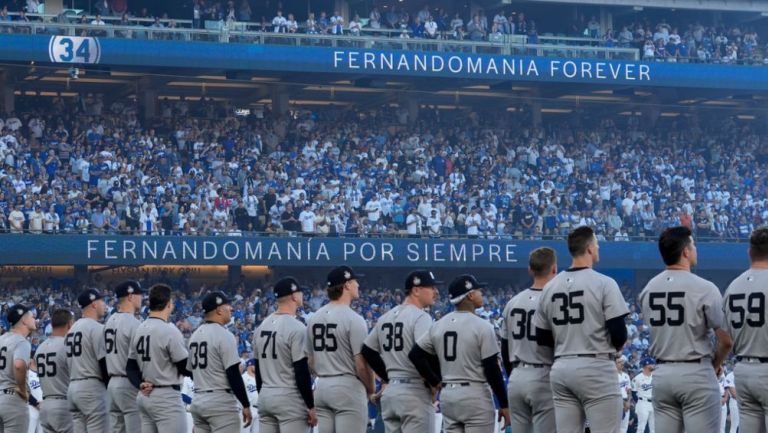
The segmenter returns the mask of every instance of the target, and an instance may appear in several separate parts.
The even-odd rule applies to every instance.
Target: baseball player
[[[243,426],[241,432],[242,433],[259,433],[258,408],[258,388],[256,380],[256,361],[250,358],[246,363],[246,369],[242,376],[243,382],[244,382],[250,405],[252,414],[252,421],[250,426]]]
[[[697,250],[690,229],[681,226],[665,229],[658,242],[660,252],[667,269],[651,279],[640,295],[642,315],[651,332],[651,344],[648,352],[658,361],[654,374],[653,401],[656,431],[660,433],[680,433],[684,432],[715,433],[719,431],[720,419],[720,401],[716,374],[732,345],[731,338],[723,328],[724,324],[721,295],[715,285],[693,274],[690,269],[697,264]],[[717,348],[713,348],[712,339],[713,330],[717,338]]]
[[[434,428],[435,415],[432,392],[425,383],[407,356],[418,338],[427,333],[432,323],[432,318],[424,309],[434,304],[438,297],[437,285],[442,283],[437,280],[432,272],[417,270],[408,275],[405,282],[406,298],[402,304],[393,308],[381,317],[366,339],[361,353],[386,386],[381,397],[382,418],[385,432],[411,433],[432,432]]]
[[[180,394],[181,376],[192,376],[186,367],[188,354],[182,334],[177,327],[167,321],[173,309],[172,289],[164,284],[156,284],[149,289],[149,316],[135,331],[128,356],[126,373],[133,386],[140,390],[137,400],[142,426],[141,433],[187,433],[185,408]]]
[[[367,401],[375,398],[374,378],[361,353],[364,340],[367,335],[367,326],[365,320],[350,308],[350,303],[359,297],[358,275],[349,267],[342,266],[332,269],[327,278],[327,290],[330,302],[318,310],[308,321],[308,347],[310,351],[310,365],[318,377],[315,392],[319,433],[365,433],[368,418]]]
[[[29,413],[27,407],[27,403],[30,398],[27,383],[28,362],[31,346],[27,338],[31,332],[36,331],[36,322],[33,314],[26,306],[18,304],[12,306],[7,312],[7,320],[11,327],[10,331],[0,336],[0,408],[0,413],[0,433],[27,433],[29,424]]]
[[[303,293],[295,278],[288,277],[280,280],[273,286],[278,310],[268,316],[255,331],[253,345],[255,368],[254,372],[259,394],[259,428],[261,433],[308,433],[318,422],[312,388],[312,380],[308,363],[307,336],[307,329],[296,317],[297,309],[303,305]]]
[[[108,386],[108,391],[110,398],[110,415],[114,433],[126,433],[139,432],[141,428],[141,422],[136,401],[138,391],[128,380],[125,369],[133,335],[140,324],[139,320],[135,316],[142,306],[143,292],[139,283],[135,281],[130,280],[121,283],[115,289],[116,296],[119,300],[116,312],[106,322],[104,332],[107,366],[110,379]]]
[[[244,425],[248,428],[252,421],[250,405],[240,370],[240,359],[237,349],[237,342],[234,335],[224,327],[232,318],[231,302],[223,292],[216,291],[206,294],[202,301],[205,321],[192,335],[189,342],[190,355],[187,362],[187,369],[191,372],[195,382],[196,397],[192,403],[190,410],[195,426],[195,431],[199,433],[240,433],[241,429],[238,401],[242,407],[242,417]]]
[[[766,329],[766,298],[768,298],[768,228],[763,227],[754,230],[750,237],[749,251],[750,267],[730,284],[723,297],[723,308],[725,312],[725,324],[734,342],[733,348],[737,363],[734,369],[735,384],[738,391],[739,430],[746,433],[766,433],[768,429],[768,391],[765,384],[768,383],[768,333]]]
[[[106,363],[106,352],[104,336],[104,326],[100,322],[106,314],[107,307],[101,294],[93,289],[87,289],[78,296],[78,302],[82,311],[82,317],[77,320],[66,336],[65,341],[70,380],[67,397],[73,420],[73,432],[78,433],[107,433],[111,431],[108,413],[108,399],[106,387],[109,380]]]
[[[632,383],[632,390],[637,396],[636,411],[638,423],[637,424],[637,433],[645,433],[647,424],[650,433],[655,433],[655,426],[652,394],[653,386],[653,372],[654,363],[652,359],[646,358],[641,361],[642,371],[633,378]]]
[[[29,363],[29,370],[27,376],[28,385],[31,398],[28,406],[29,416],[29,420],[28,433],[41,433],[40,421],[39,419],[41,402],[43,402],[43,396],[39,377],[36,371],[37,366],[33,357]]]
[[[73,429],[72,414],[69,409],[69,404],[66,400],[70,377],[67,360],[65,338],[73,325],[74,315],[67,309],[57,309],[51,313],[51,323],[52,329],[51,334],[37,349],[34,356],[37,366],[37,370],[43,393],[43,401],[40,411],[40,423],[44,433],[72,433]]]
[[[622,417],[620,428],[620,433],[626,433],[629,427],[630,415],[630,399],[632,395],[631,392],[631,382],[628,374],[624,370],[625,362],[626,358],[623,356],[616,357],[616,366],[618,374],[619,390],[623,400]]]
[[[538,248],[529,254],[529,272],[534,279],[532,287],[521,292],[508,302],[503,311],[500,332],[503,362],[509,378],[507,391],[509,402],[512,432],[541,433],[555,432],[555,419],[549,375],[553,359],[553,352],[551,348],[536,344],[535,329],[530,328],[543,288],[557,273],[556,253],[550,248]]]
[[[725,385],[726,379],[724,372],[721,371],[718,377],[718,385],[720,393],[720,430],[719,428],[720,433],[725,433],[727,418],[728,403],[730,395]]]
[[[432,325],[429,331],[420,337],[409,354],[410,359],[426,382],[436,391],[441,386],[440,399],[445,433],[486,433],[495,431],[496,423],[491,390],[500,404],[498,419],[504,422],[502,429],[510,423],[509,406],[498,357],[499,350],[493,325],[475,314],[475,310],[483,306],[483,298],[481,290],[485,285],[480,283],[471,275],[462,275],[453,280],[449,286],[450,302],[457,308]],[[439,364],[439,372],[434,369],[433,364]]]
[[[569,252],[572,257],[572,266],[559,274],[544,287],[533,321],[536,331],[537,344],[553,347],[555,360],[550,374],[558,433],[582,433],[586,417],[592,433],[616,433],[620,428],[622,408],[622,401],[614,362],[616,352],[624,346],[627,338],[627,330],[623,319],[629,312],[616,282],[612,279],[593,270],[593,266],[599,262],[599,243],[591,228],[583,226],[571,231],[567,240]]]
[[[726,374],[725,381],[725,387],[729,395],[728,406],[728,410],[731,414],[730,421],[730,433],[737,433],[740,421],[739,416],[737,391],[735,385],[735,378],[733,369]]]
[[[190,407],[192,402],[194,398],[194,383],[190,377],[184,376],[181,389],[181,394],[182,400],[184,404],[185,410],[185,416],[187,428],[187,433],[193,433],[194,427],[194,423],[190,411]]]

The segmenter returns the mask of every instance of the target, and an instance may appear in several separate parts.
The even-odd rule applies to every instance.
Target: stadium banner
[[[387,50],[306,46],[264,45],[233,43],[198,42],[59,36],[3,34],[0,38],[0,61],[34,61],[50,63],[91,64],[114,66],[208,68],[234,70],[356,74],[437,78],[581,83],[644,86],[761,90],[768,90],[768,69],[746,66],[586,59],[465,53]]]
[[[328,267],[343,264],[362,267],[403,267],[513,269],[527,269],[528,254],[537,247],[546,246],[553,247],[561,258],[562,266],[567,266],[568,253],[565,241],[540,241],[497,239],[381,238],[262,237],[100,236],[77,235],[1,235],[0,265],[26,265],[39,266],[62,265],[97,265],[120,266],[153,265],[177,265],[192,266],[213,265],[303,267]],[[663,265],[655,242],[602,242],[600,251],[601,259],[599,268],[626,269],[661,269]],[[746,252],[747,244],[729,243],[699,243],[698,247],[700,268],[711,270],[726,269],[739,269],[748,265]]]

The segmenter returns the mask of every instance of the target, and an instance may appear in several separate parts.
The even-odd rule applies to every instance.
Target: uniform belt
[[[173,390],[180,391],[181,389],[182,388],[178,385],[153,385],[153,388],[172,388]]]
[[[658,364],[673,364],[686,363],[690,364],[697,363],[701,363],[704,358],[697,358],[699,359],[691,360],[660,360],[660,359],[655,362]]]
[[[444,384],[448,387],[467,387],[471,385],[471,383],[469,382],[449,382]]]
[[[652,402],[652,398],[648,398],[638,397],[639,402],[640,401],[643,401]]]
[[[51,399],[56,400],[66,400],[67,398],[66,396],[60,395],[52,395],[48,396],[44,396],[43,400],[47,400]]]
[[[17,393],[16,389],[10,388],[8,389],[4,389],[1,391],[0,392],[2,392],[2,394],[9,395],[14,395]]]
[[[529,363],[521,361],[516,361],[512,363],[512,367],[515,368],[523,367],[540,368],[545,368],[550,367],[552,366],[548,364],[538,363]]]
[[[768,358],[764,357],[755,357],[741,356],[737,356],[736,359],[738,362],[753,363],[768,363]]]
[[[232,393],[231,389],[219,389],[217,390],[211,390],[197,391],[196,389],[195,393],[208,393],[221,392]]]
[[[88,377],[72,379],[70,380],[71,382],[76,381],[94,380],[98,380],[101,381],[102,379],[103,378],[93,376],[95,377]]]
[[[390,384],[394,384],[398,383],[403,384],[423,384],[424,380],[420,378],[390,378],[389,383]]]
[[[556,355],[555,359],[561,359],[582,358],[591,358],[609,360],[613,361],[617,358],[614,354],[608,354],[602,353],[600,354],[573,354],[557,356]]]
[[[118,377],[123,378],[127,378],[127,375],[119,374],[113,374],[115,375],[110,375],[111,378]]]
[[[355,377],[357,376],[347,373],[340,373],[342,374],[324,375],[318,375],[319,378],[325,378],[342,377],[346,376],[347,377]]]

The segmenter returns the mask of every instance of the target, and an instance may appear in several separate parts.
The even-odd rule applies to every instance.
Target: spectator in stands
[[[321,34],[329,34],[331,30],[331,23],[328,17],[327,16],[325,11],[321,11],[320,18],[319,16],[318,23],[318,32]]]
[[[272,23],[273,33],[285,33],[287,29],[287,21],[283,14],[282,10],[278,10],[276,16],[273,18]]]
[[[430,14],[424,24],[424,36],[429,39],[438,39],[438,25]]]
[[[298,32],[298,24],[296,20],[295,19],[293,14],[289,13],[286,21],[285,26],[287,33],[289,33],[293,34]]]
[[[314,13],[310,12],[308,16],[308,18],[305,24],[305,30],[307,34],[317,34],[319,33],[319,29],[317,21],[316,22]]]
[[[252,11],[248,0],[241,0],[238,10],[238,20],[244,22],[250,22],[252,18]]]
[[[350,21],[348,29],[349,29],[349,34],[353,36],[360,36],[362,27],[362,23],[361,23],[359,15],[355,14],[355,15]]]
[[[330,28],[331,34],[336,35],[343,35],[344,19],[342,15],[339,12],[335,11],[333,16],[330,19]]]
[[[381,28],[381,15],[378,7],[374,6],[372,10],[370,11],[369,15],[369,19],[368,26],[372,29],[377,30]]]

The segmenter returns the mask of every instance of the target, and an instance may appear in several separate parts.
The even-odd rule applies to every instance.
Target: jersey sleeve
[[[702,300],[702,306],[707,325],[711,329],[718,329],[723,327],[724,323],[724,317],[722,303],[722,298],[716,286],[710,283],[709,289]]]
[[[308,340],[307,333],[303,326],[297,326],[292,332],[290,340],[290,344],[291,358],[292,362],[296,362],[307,357],[310,349],[308,348],[307,341]]]
[[[432,317],[425,312],[417,317],[414,324],[414,341],[418,341],[421,336],[428,334],[433,322]]]
[[[172,362],[176,363],[188,357],[188,352],[185,346],[182,334],[175,326],[169,325],[169,329],[171,329],[171,332],[169,332],[169,339],[167,344],[167,348]]]
[[[416,343],[420,348],[430,354],[435,355],[436,353],[432,338],[432,334],[434,333],[434,328],[431,328],[430,330],[419,338]]]
[[[502,313],[501,318],[499,325],[499,335],[501,339],[508,339],[508,332],[506,326],[506,319],[509,313],[509,309],[511,308],[511,300],[505,307]]]
[[[225,369],[237,364],[240,364],[241,360],[238,354],[237,342],[235,336],[230,332],[224,328],[222,328],[223,335],[219,343],[223,365]]]
[[[98,326],[94,326],[92,330],[91,340],[94,346],[93,348],[96,359],[98,360],[106,358],[106,348],[105,335],[104,333],[105,327],[100,325]]]
[[[129,348],[127,358],[130,359],[137,360],[136,343],[137,338],[136,340],[137,333],[135,331],[130,341]]]
[[[479,336],[480,341],[480,350],[481,358],[484,359],[495,356],[499,353],[499,348],[493,327],[493,326],[484,322],[483,323],[489,325],[483,327],[482,331]]]
[[[549,319],[549,310],[548,308],[550,304],[548,300],[550,296],[550,291],[545,288],[540,298],[534,315],[533,324],[534,327],[546,330],[551,330],[552,328]]]
[[[350,332],[349,331],[350,339],[350,343],[352,351],[353,356],[357,355],[361,352],[364,341],[367,335],[367,326],[365,321],[360,315],[354,314],[354,320],[351,321]]]
[[[618,317],[625,315],[629,313],[626,303],[617,283],[612,279],[605,277],[605,282],[603,296],[603,307],[604,317],[606,321]]]
[[[31,356],[31,346],[30,342],[25,339],[17,344],[15,349],[13,355],[14,360],[23,360],[27,365]]]
[[[364,344],[371,349],[379,353],[379,325],[377,324],[371,331],[365,339]]]

